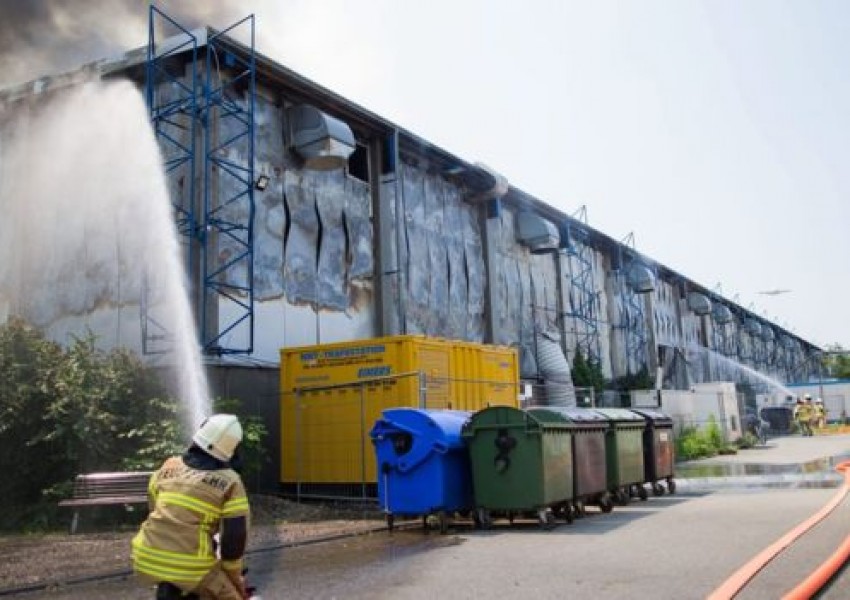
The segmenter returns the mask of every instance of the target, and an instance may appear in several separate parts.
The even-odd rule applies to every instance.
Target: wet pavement
[[[606,598],[642,597],[688,599],[705,597],[746,561],[826,504],[836,493],[841,481],[834,473],[834,464],[850,453],[850,435],[818,438],[779,438],[768,441],[768,447],[679,465],[677,469],[677,493],[634,502],[605,515],[591,508],[587,517],[549,531],[541,531],[534,522],[497,522],[491,531],[476,531],[467,523],[459,523],[447,536],[424,532],[418,527],[303,547],[254,553],[249,557],[250,579],[260,587],[264,599],[380,598],[411,599],[500,597],[505,598]],[[804,544],[776,559],[740,598],[771,599],[780,597],[829,554],[850,531],[850,501],[846,501]],[[67,599],[152,598],[151,592],[129,580],[75,586],[39,595]],[[848,584],[840,579],[823,598],[850,597]]]

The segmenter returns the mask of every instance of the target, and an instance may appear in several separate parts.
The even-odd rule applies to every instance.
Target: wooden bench
[[[71,535],[75,533],[79,522],[79,512],[81,508],[95,506],[148,504],[147,488],[152,472],[107,472],[105,473],[78,474],[74,481],[72,497],[59,502],[59,507],[70,507],[74,509],[70,530]]]

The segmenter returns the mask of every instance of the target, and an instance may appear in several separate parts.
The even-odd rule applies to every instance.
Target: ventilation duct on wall
[[[541,253],[558,249],[560,242],[560,235],[555,225],[549,221],[530,211],[523,211],[518,214],[517,228],[518,226],[517,241],[526,246],[534,253]]]
[[[720,304],[714,304],[712,311],[712,315],[715,322],[722,325],[726,324],[731,322],[733,318],[731,311],[726,305]]]
[[[289,128],[291,135],[291,147],[304,159],[306,168],[315,170],[326,171],[345,167],[356,146],[353,133],[349,126],[342,121],[324,113],[311,105],[299,105],[288,109]]]
[[[545,404],[552,406],[564,406],[575,407],[577,403],[569,364],[558,342],[547,334],[538,333],[536,337],[537,351],[537,360],[545,388]]]
[[[652,292],[655,290],[655,278],[651,270],[645,265],[638,263],[634,263],[627,269],[626,280],[628,284],[634,292],[640,294]]]
[[[477,186],[472,196],[467,199],[472,203],[479,203],[503,197],[508,193],[510,185],[507,178],[493,169],[482,163],[478,162],[474,164],[478,171],[476,181]],[[486,186],[483,190],[479,188],[484,181]]]
[[[712,303],[706,295],[696,292],[690,292],[688,295],[688,307],[697,315],[702,316],[710,314],[712,311]]]

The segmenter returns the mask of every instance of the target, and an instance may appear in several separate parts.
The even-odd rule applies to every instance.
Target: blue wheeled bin
[[[468,452],[460,434],[463,426],[470,416],[470,412],[446,410],[428,410],[409,408],[396,408],[382,411],[383,417],[376,422],[370,433],[375,448],[378,471],[378,492],[380,505],[385,513],[389,529],[392,530],[395,517],[421,516],[426,524],[428,515],[434,515],[438,518],[441,533],[445,533],[448,526],[448,516],[454,512],[471,511],[474,507]]]

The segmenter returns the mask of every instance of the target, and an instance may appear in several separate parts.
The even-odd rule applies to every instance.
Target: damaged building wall
[[[657,341],[659,348],[659,365],[662,369],[664,387],[675,389],[687,389],[688,385],[687,358],[683,341],[683,331],[681,317],[682,306],[678,296],[678,286],[659,279],[654,296],[653,322]]]
[[[644,295],[635,293],[628,282],[624,269],[620,268],[608,272],[606,280],[606,293],[609,298],[608,308],[609,336],[611,351],[612,376],[616,378],[637,373],[650,367],[649,353],[647,343],[651,336],[648,330],[647,310]]]
[[[402,228],[402,263],[405,269],[404,332],[480,342],[484,341],[484,320],[486,276],[478,208],[463,201],[462,192],[457,186],[438,175],[403,162],[401,169],[403,184],[401,224],[395,223]]]
[[[496,287],[494,295],[495,303],[496,343],[519,347],[521,378],[543,384],[534,388],[535,402],[559,405],[575,405],[575,396],[570,373],[570,364],[564,349],[569,340],[562,340],[558,297],[561,292],[559,286],[570,285],[565,277],[559,282],[556,261],[560,259],[557,251],[535,253],[517,241],[517,209],[505,207],[499,211],[495,241],[495,272],[491,280]],[[574,345],[568,351],[574,351]]]
[[[269,93],[256,97],[256,172],[270,178],[265,191],[255,190],[254,293],[258,318],[263,317],[261,324],[255,330],[259,358],[276,361],[280,347],[334,342],[373,336],[375,332],[375,317],[372,299],[374,263],[373,256],[374,245],[369,184],[342,170],[315,171],[304,168],[286,149],[285,110],[288,102]],[[220,258],[224,262],[227,251]]]
[[[566,253],[566,275],[560,271],[555,253],[535,254],[517,241],[517,214],[541,206],[506,202],[496,218],[494,271],[488,274],[483,248],[485,205],[469,203],[465,185],[411,150],[394,172],[370,182],[348,170],[317,172],[305,169],[287,145],[287,108],[310,97],[289,98],[284,90],[268,82],[257,90],[255,113],[255,174],[270,178],[265,190],[254,189],[254,208],[240,202],[224,205],[220,214],[228,220],[253,223],[254,351],[248,359],[278,363],[278,348],[372,337],[386,330],[517,346],[521,349],[523,377],[541,378],[540,347],[559,348],[568,367],[581,340],[597,332],[601,365],[607,377],[618,377],[650,364],[654,349],[629,353],[638,339],[629,332],[643,327],[644,345],[654,344],[667,381],[680,385],[730,372],[715,358],[698,372],[688,364],[687,349],[704,344],[743,363],[792,378],[810,365],[811,350],[792,336],[782,334],[771,340],[748,334],[738,321],[718,327],[710,318],[694,315],[683,301],[677,283],[662,280],[650,298],[633,296],[620,269],[617,249],[608,241],[596,248],[602,235],[590,231],[588,243],[575,241],[574,254]],[[116,345],[139,348],[139,315],[142,291],[139,279],[114,278],[110,266],[116,262],[126,272],[126,256],[116,257],[110,241],[88,233],[85,245],[91,267],[85,283],[61,269],[44,271],[69,290],[58,303],[33,288],[32,310],[38,320],[59,333],[88,325]],[[168,181],[172,202],[187,209],[200,201],[203,168],[185,163],[171,170]],[[240,245],[221,233],[208,240],[210,266],[223,268],[240,252]],[[209,173],[214,196],[220,203],[239,194],[241,184],[221,171]],[[220,300],[210,312],[219,330],[236,317],[231,304]],[[239,124],[220,115],[213,120],[218,141],[238,135]],[[228,146],[224,156],[234,165],[248,167],[248,149],[243,141]],[[231,285],[247,285],[249,262],[241,262],[221,274]],[[185,144],[190,141],[188,117],[178,115],[165,131]],[[387,244],[378,243],[374,217],[379,211],[387,217]],[[179,98],[180,90],[173,81],[156,88],[162,100]],[[361,148],[372,144],[374,132],[356,131]],[[382,276],[384,300],[376,302],[376,275]],[[223,343],[243,344],[242,332],[233,331]],[[247,97],[236,95],[228,99],[245,108]],[[173,148],[162,146],[166,160],[174,160]],[[190,274],[197,300],[198,271]],[[493,340],[488,339],[489,320],[493,319]],[[10,247],[9,237],[0,234],[0,243]],[[0,161],[8,143],[0,139]],[[9,263],[0,265],[0,273],[10,273]],[[382,260],[387,273],[375,273]],[[50,237],[50,232],[38,232],[39,240]],[[144,216],[132,216],[144,228]]]

